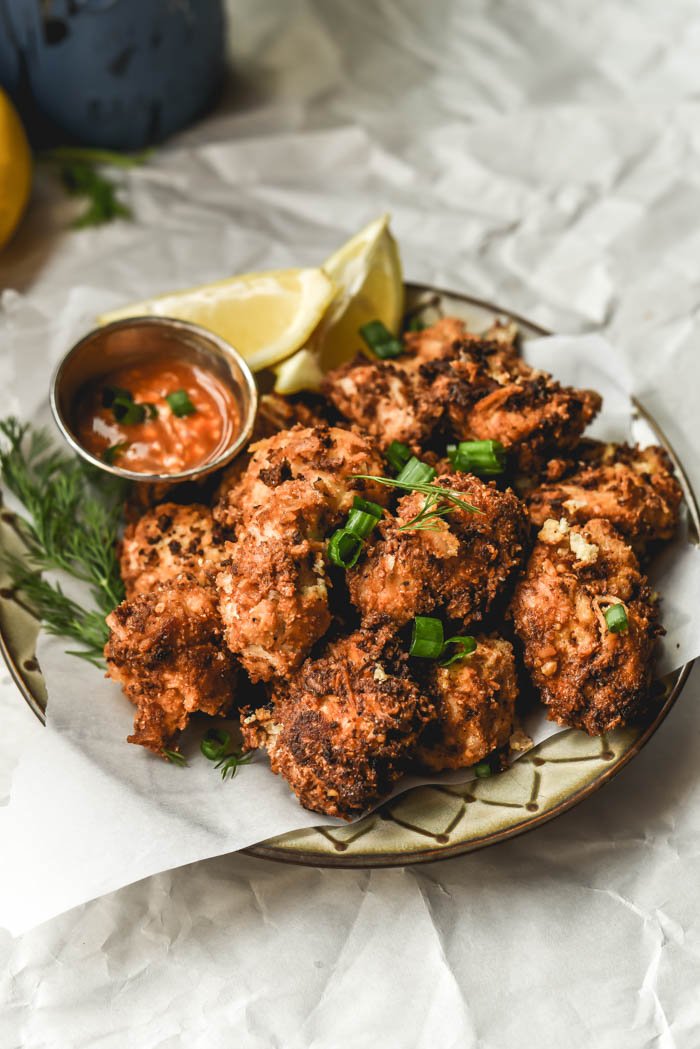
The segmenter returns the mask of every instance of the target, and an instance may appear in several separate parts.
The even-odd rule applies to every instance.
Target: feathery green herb
[[[9,418],[0,421],[0,479],[25,508],[27,516],[17,516],[17,526],[27,548],[27,559],[5,558],[13,586],[24,594],[51,633],[73,639],[82,646],[70,653],[102,666],[102,652],[109,633],[103,618],[125,597],[115,548],[126,486],[123,481],[105,476],[81,461],[54,450],[46,432]],[[93,609],[84,608],[66,594],[58,583],[47,580],[42,574],[47,571],[59,571],[88,585],[95,605]]]
[[[420,492],[426,497],[422,508],[414,518],[400,526],[399,530],[434,530],[438,527],[437,520],[451,512],[457,507],[467,512],[483,514],[483,511],[462,499],[459,493],[451,489],[440,486],[431,481],[423,482],[417,481],[413,482],[372,475],[352,475],[357,479],[367,480],[387,486],[411,492]]]
[[[88,205],[84,212],[73,222],[74,229],[104,224],[118,218],[131,218],[131,211],[117,196],[118,186],[99,169],[104,166],[128,168],[142,163],[150,153],[146,152],[132,154],[120,153],[105,150],[76,147],[59,147],[39,154],[39,159],[56,166],[63,184],[69,194],[86,198]]]

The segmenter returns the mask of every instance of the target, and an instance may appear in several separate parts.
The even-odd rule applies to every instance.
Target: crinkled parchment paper
[[[65,653],[63,640],[41,635],[37,653],[48,687],[47,725],[40,745],[24,756],[15,773],[10,806],[0,814],[5,859],[0,869],[0,921],[16,933],[78,904],[152,874],[198,860],[233,851],[289,830],[338,821],[302,810],[281,778],[272,774],[262,753],[226,783],[199,753],[196,732],[183,744],[191,765],[183,769],[158,760],[140,748],[126,744],[134,710],[115,683],[105,679],[97,669]],[[527,356],[534,365],[550,369],[564,381],[591,385],[604,395],[606,408],[595,428],[600,435],[620,439],[634,438],[630,402],[624,391],[625,378],[612,348],[597,336],[541,339],[528,345]],[[700,551],[680,538],[664,561],[664,573],[655,583],[664,598],[664,619],[668,632],[663,645],[662,665],[667,671],[700,654],[700,621],[696,615],[687,630],[690,596],[700,590]],[[31,347],[21,338],[11,348],[12,355],[22,353],[25,365],[44,352],[47,337],[56,348],[69,345],[81,318],[68,307],[52,318],[51,330],[36,324]],[[22,418],[45,418],[45,391],[31,389],[33,400],[19,395],[17,409]],[[537,743],[559,731],[536,709],[524,726]],[[80,298],[80,310],[96,312],[108,294],[91,291]],[[472,778],[468,772],[448,774],[451,782]],[[397,788],[435,779],[408,779]]]

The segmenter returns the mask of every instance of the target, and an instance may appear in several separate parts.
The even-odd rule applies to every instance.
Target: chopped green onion
[[[492,774],[492,769],[489,763],[485,762],[481,762],[472,767],[477,778],[489,778]]]
[[[396,358],[403,353],[403,347],[401,341],[391,333],[381,321],[375,320],[362,326],[359,330],[360,334],[372,352],[380,359]]]
[[[608,608],[604,614],[609,631],[613,633],[618,633],[625,632],[629,627],[628,619],[624,605],[620,604],[615,604]]]
[[[118,455],[121,455],[129,446],[129,442],[123,441],[106,448],[102,454],[102,458],[104,462],[110,465],[113,465]]]
[[[205,758],[211,761],[220,761],[225,755],[231,741],[231,737],[230,733],[222,729],[209,729],[200,744],[200,749]]]
[[[365,500],[356,496],[353,501],[353,508],[371,514],[379,520],[383,517],[383,509],[380,505],[368,500]]]
[[[362,539],[366,538],[377,524],[378,518],[373,514],[364,512],[363,510],[352,508],[348,516],[345,531],[352,533]]]
[[[128,401],[133,401],[133,397],[130,391],[124,388],[112,386],[105,386],[102,392],[102,403],[104,407],[111,407],[116,397]]]
[[[346,569],[351,568],[357,563],[364,544],[363,539],[354,533],[344,529],[338,529],[331,537],[328,544],[328,558],[337,566]]]
[[[409,651],[409,655],[420,658],[436,659],[441,655],[444,645],[444,634],[442,622],[438,618],[430,617],[416,616],[413,623],[411,643]]]
[[[454,636],[446,640],[444,644],[444,648],[451,644],[459,646],[457,651],[450,657],[441,661],[441,665],[445,667],[449,666],[458,661],[460,661],[477,649],[477,642],[473,636]]]
[[[116,421],[126,425],[138,425],[144,421],[146,414],[146,409],[144,405],[134,402],[129,393],[128,398],[121,395],[116,395],[112,402],[111,407],[112,412]]]
[[[506,464],[506,456],[505,449],[501,442],[492,440],[460,442],[457,446],[452,445],[448,446],[447,453],[454,468],[459,471],[473,473],[479,476],[497,476],[504,472]]]
[[[409,321],[407,327],[409,332],[420,332],[424,330],[429,326],[427,322],[420,317],[420,314],[415,314]]]
[[[399,473],[412,457],[411,449],[404,443],[395,440],[390,443],[386,451],[385,457],[394,470]]]
[[[427,484],[435,478],[436,474],[436,470],[413,455],[401,470],[396,479],[397,482],[408,485],[421,484]]]
[[[169,394],[165,398],[173,414],[179,417],[184,417],[195,413],[197,410],[186,391],[182,389]]]

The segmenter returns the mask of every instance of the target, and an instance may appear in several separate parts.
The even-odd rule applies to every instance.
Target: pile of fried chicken
[[[505,753],[516,736],[521,704],[539,698],[553,721],[597,735],[643,716],[648,708],[656,639],[661,632],[656,599],[640,566],[676,529],[682,492],[663,449],[609,445],[581,438],[602,403],[596,392],[564,387],[520,358],[515,327],[497,324],[482,337],[467,331],[462,321],[447,316],[423,331],[405,334],[403,355],[387,361],[361,356],[329,374],[315,402],[263,397],[256,440],[222,477],[208,504],[169,501],[153,506],[127,525],[120,550],[127,599],[108,616],[107,670],[137,708],[131,741],[160,754],[172,749],[194,713],[229,716],[239,710],[243,747],[266,749],[272,769],[285,778],[301,803],[312,811],[351,819],[378,802],[404,773],[464,768]],[[436,483],[458,494],[478,512],[454,506],[425,530],[406,527],[422,509],[424,494],[400,491],[373,478],[395,476],[384,455],[394,440],[437,469]],[[328,537],[343,523],[357,496],[384,509],[355,566],[342,571],[328,560]],[[476,650],[453,663],[409,657],[408,633],[415,616],[440,617],[447,633],[475,636]],[[508,452],[508,479],[487,480],[455,469],[444,455],[447,442],[498,440]],[[604,613],[613,605],[624,606],[625,630],[611,631]]]

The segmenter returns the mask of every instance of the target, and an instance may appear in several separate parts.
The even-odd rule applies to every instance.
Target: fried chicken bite
[[[306,427],[296,426],[259,442],[251,447],[251,457],[245,471],[231,488],[222,493],[213,511],[214,518],[224,527],[234,528],[258,507],[276,498],[279,487],[287,482],[299,480],[325,498],[329,526],[339,520],[351,507],[355,496],[359,495],[385,506],[389,497],[385,488],[373,482],[356,479],[354,474],[383,475],[384,469],[383,460],[371,441],[353,431],[331,426]]]
[[[429,694],[435,697],[437,717],[426,726],[420,739],[416,757],[416,767],[434,772],[471,766],[508,742],[511,734],[518,690],[512,645],[500,637],[477,636],[477,649],[465,658],[448,666],[431,666]]]
[[[542,485],[528,493],[526,501],[533,524],[540,526],[549,518],[565,518],[572,524],[583,524],[592,518],[606,518],[631,542],[670,539],[677,528],[682,491],[674,475],[670,459],[662,448],[653,446],[643,449],[638,446],[599,444],[594,459],[588,446],[585,451],[586,457],[564,480]]]
[[[344,417],[374,438],[382,449],[386,449],[393,440],[405,443],[415,452],[420,453],[421,448],[432,436],[444,415],[444,405],[431,395],[431,382],[423,375],[421,367],[404,366],[401,360],[371,361],[361,355],[354,360],[327,374],[322,389],[329,400]]]
[[[275,489],[275,495],[250,512],[233,543],[226,544],[227,561],[216,580],[227,646],[236,655],[254,682],[289,673],[301,664],[313,645],[327,630],[331,621],[328,605],[328,582],[325,564],[325,540],[328,509],[326,498],[305,481],[287,481]]]
[[[133,733],[127,740],[160,754],[175,741],[196,710],[215,715],[226,713],[233,705],[237,670],[233,657],[223,644],[222,627],[214,592],[191,578],[182,575],[178,580],[155,587],[151,592],[139,594],[118,606],[106,619],[111,633],[105,649],[108,676],[120,683],[126,695],[137,708]]]
[[[545,521],[524,574],[516,588],[511,607],[516,631],[522,643],[524,659],[551,720],[597,735],[628,723],[643,712],[649,696],[656,639],[662,631],[646,577],[642,575],[634,553],[608,521],[595,518],[582,526],[570,526],[566,519]],[[629,628],[616,634],[609,629],[604,612],[613,605],[624,606]]]
[[[504,348],[499,342],[465,341],[454,358],[441,364],[441,374],[433,383],[434,395],[446,405],[446,423],[457,440],[498,440],[510,451],[519,468],[526,473],[539,470],[546,458],[574,446],[584,429],[600,410],[601,398],[596,392],[561,386],[546,373],[531,368],[508,347]]]
[[[238,455],[234,461],[221,472],[214,496],[214,504],[219,503],[231,489],[237,485],[246,471],[251,459],[251,450],[258,442],[297,425],[305,427],[326,426],[328,421],[322,416],[320,407],[312,407],[301,401],[293,401],[272,392],[259,397],[259,406],[250,443],[246,451]]]
[[[407,670],[407,657],[397,642],[380,633],[361,630],[330,643],[318,658],[310,658],[285,680],[276,680],[272,687],[272,706],[241,714],[242,731],[245,748],[266,747],[273,772],[283,775],[305,809],[348,819],[361,814],[381,799],[404,771],[424,724],[434,713],[431,701],[423,694]]]
[[[416,617],[444,607],[449,617],[466,622],[481,619],[524,556],[527,540],[527,516],[523,506],[510,489],[504,492],[470,474],[454,473],[440,476],[440,486],[455,492],[478,512],[471,512],[455,506],[448,515],[434,520],[432,529],[413,529],[405,527],[422,511],[426,496],[414,492],[399,500],[396,516],[384,518],[356,566],[346,572],[350,596],[365,624],[388,622],[401,626]]]
[[[128,599],[150,591],[159,584],[170,582],[184,572],[202,585],[210,584],[224,557],[225,533],[214,523],[210,509],[202,504],[182,505],[166,502],[147,511],[137,520],[127,525],[120,547],[120,568]]]

